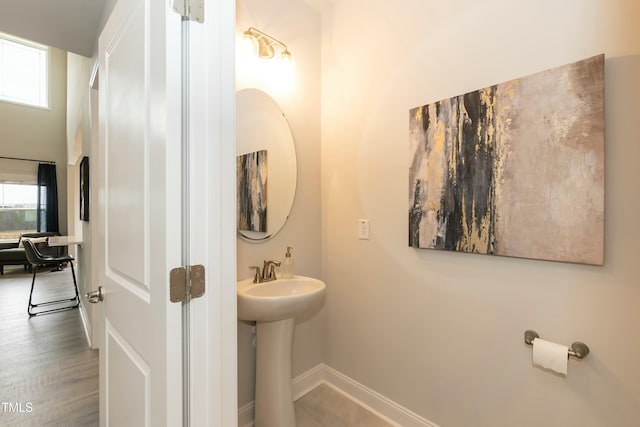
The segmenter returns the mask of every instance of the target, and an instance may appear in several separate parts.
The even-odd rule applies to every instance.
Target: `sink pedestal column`
[[[256,322],[257,334],[255,414],[255,427],[296,427],[291,380],[291,366],[292,346],[295,318],[288,319],[270,322]]]

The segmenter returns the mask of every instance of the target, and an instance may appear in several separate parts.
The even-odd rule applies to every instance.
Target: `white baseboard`
[[[254,423],[255,404],[253,401],[246,404],[239,408],[238,415],[238,427],[253,427]]]
[[[328,384],[327,374],[328,366],[323,364],[319,364],[306,372],[296,377],[292,380],[292,392],[294,401],[305,395],[317,387],[321,384]]]
[[[92,348],[91,326],[91,322],[89,321],[89,317],[84,306],[85,305],[81,303],[79,307],[79,309],[81,316],[82,321],[85,334],[88,344],[89,347]]]
[[[438,427],[437,425],[352,379],[324,364],[320,364],[292,380],[292,390],[295,401],[322,384],[327,385],[362,407],[391,424],[400,427]],[[250,402],[239,409],[239,427],[253,427],[254,407],[254,402]]]

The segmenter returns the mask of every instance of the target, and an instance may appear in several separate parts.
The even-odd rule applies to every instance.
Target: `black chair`
[[[72,309],[79,307],[80,301],[73,262],[74,258],[70,255],[56,256],[43,255],[29,239],[25,238],[23,241],[26,257],[33,268],[33,276],[28,307],[28,314],[31,316],[60,311]],[[39,267],[56,267],[65,263],[70,263],[75,291],[75,298],[43,302],[38,304],[32,304],[32,298],[37,271]],[[33,312],[32,309],[37,307],[61,303],[66,302],[76,302],[72,305],[38,312]]]

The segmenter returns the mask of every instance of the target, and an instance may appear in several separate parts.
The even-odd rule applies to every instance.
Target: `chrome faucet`
[[[255,269],[253,283],[259,283],[273,281],[277,279],[275,271],[275,268],[280,266],[282,262],[275,260],[265,260],[263,264],[262,273],[259,266],[250,266],[251,269]]]

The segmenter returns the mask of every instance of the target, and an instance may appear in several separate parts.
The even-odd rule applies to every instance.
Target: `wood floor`
[[[95,426],[99,424],[98,369],[98,351],[89,349],[78,309],[31,317],[26,313],[32,274],[25,273],[21,267],[6,266],[4,275],[0,277],[0,426]],[[71,271],[51,272],[46,269],[38,273],[33,301],[37,303],[47,299],[73,298]]]

